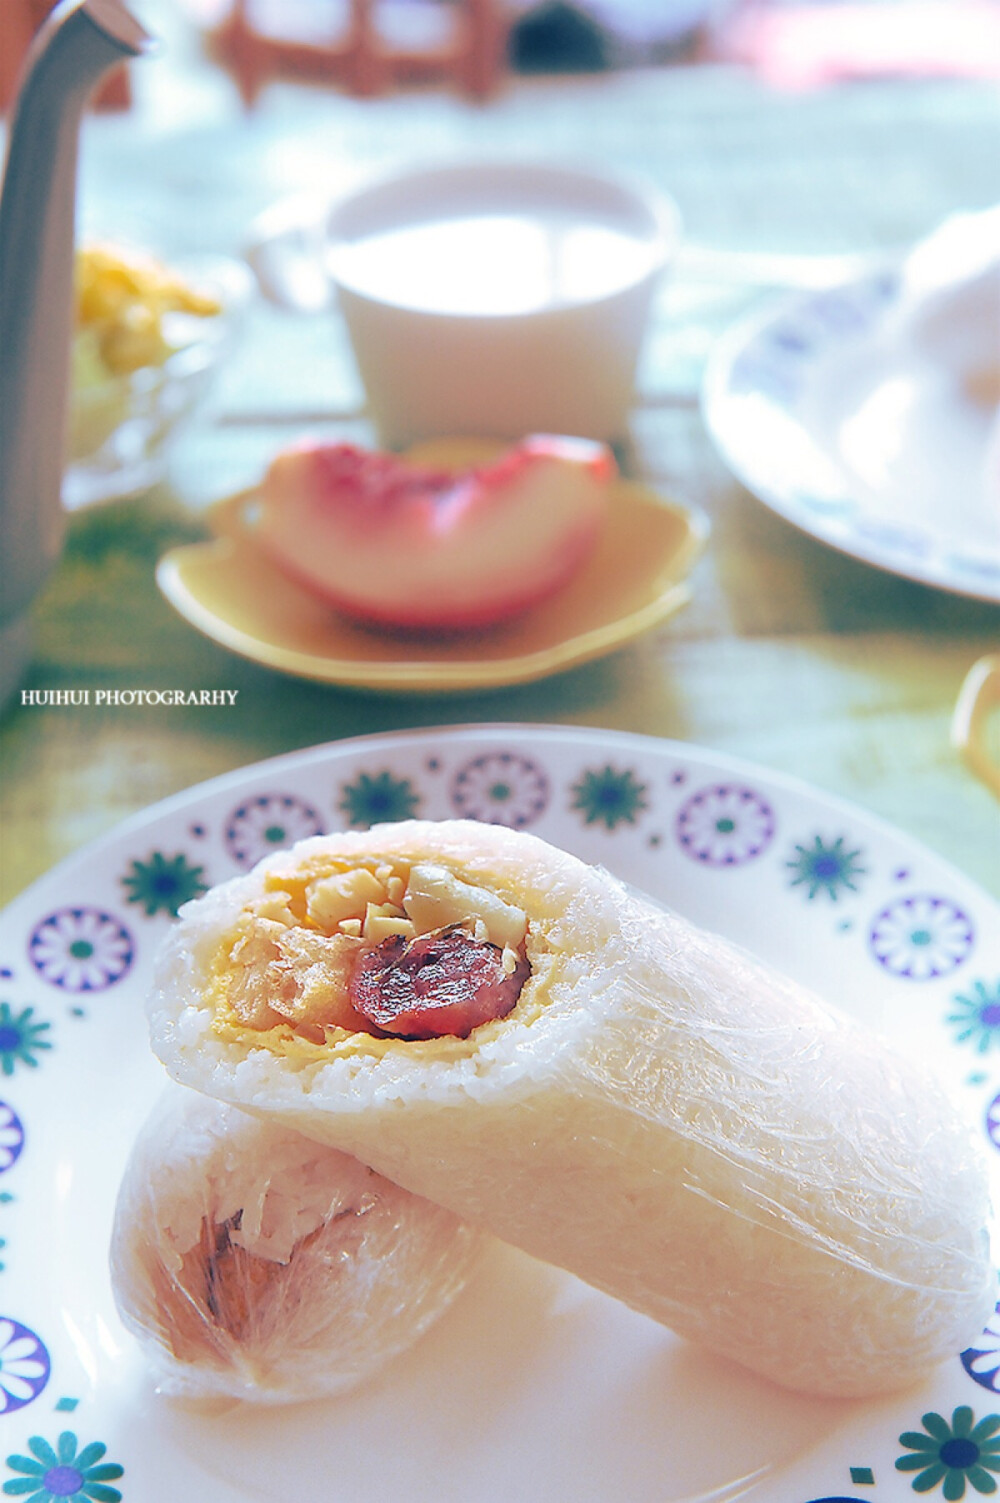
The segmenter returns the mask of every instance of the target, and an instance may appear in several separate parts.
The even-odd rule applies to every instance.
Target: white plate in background
[[[837,288],[794,294],[741,322],[719,342],[707,367],[703,388],[703,415],[720,454],[737,478],[772,510],[816,538],[856,558],[924,584],[989,601],[1000,601],[1000,475],[991,493],[985,477],[993,407],[971,397],[954,371],[896,335],[903,286],[899,272],[883,268]]]

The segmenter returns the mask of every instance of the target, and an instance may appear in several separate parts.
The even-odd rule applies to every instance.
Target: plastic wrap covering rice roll
[[[137,1138],[119,1193],[111,1247],[112,1284],[122,1320],[148,1350],[162,1392],[192,1398],[230,1397],[275,1403],[329,1396],[349,1389],[412,1344],[465,1287],[481,1238],[449,1212],[391,1184],[356,1159],[228,1105],[172,1087]]]
[[[189,905],[162,953],[150,1011],[153,1046],[176,1078],[353,1153],[399,1183],[623,1300],[687,1337],[789,1387],[831,1395],[869,1395],[911,1381],[921,1366],[958,1353],[980,1332],[996,1298],[988,1250],[986,1174],[970,1133],[933,1081],[872,1034],[727,943],[633,893],[609,875],[528,835],[472,822],[410,822],[306,841]]]

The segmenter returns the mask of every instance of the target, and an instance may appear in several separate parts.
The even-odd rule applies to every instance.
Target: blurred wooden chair
[[[505,70],[510,22],[503,0],[350,0],[233,0],[228,15],[210,33],[210,51],[232,74],[246,104],[251,105],[264,84],[275,77],[337,85],[355,95],[372,96],[399,86],[438,83],[450,84],[472,98],[485,98],[497,90]]]
[[[33,36],[53,8],[57,0],[0,0],[0,111],[7,109],[12,101],[19,83],[24,60]],[[123,64],[112,73],[96,93],[93,104],[98,109],[127,109],[132,102],[127,65]]]

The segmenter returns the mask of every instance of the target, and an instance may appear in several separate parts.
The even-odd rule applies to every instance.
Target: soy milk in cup
[[[512,439],[540,430],[614,441],[626,431],[637,362],[654,289],[679,239],[679,216],[670,201],[621,177],[535,163],[490,161],[412,170],[365,187],[334,204],[324,225],[320,256],[348,332],[380,443],[393,448],[436,436],[472,435]],[[275,282],[273,246],[269,282]]]

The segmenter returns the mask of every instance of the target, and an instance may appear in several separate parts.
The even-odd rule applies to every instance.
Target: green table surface
[[[233,768],[318,742],[393,729],[486,721],[545,722],[612,728],[700,743],[802,778],[892,821],[1000,896],[1000,819],[996,802],[967,772],[949,745],[949,720],[963,677],[976,658],[1000,647],[998,608],[920,586],[837,553],[774,516],[733,479],[712,449],[697,407],[698,380],[713,339],[761,293],[687,278],[665,287],[642,363],[627,471],[701,507],[712,520],[711,544],[695,571],[693,602],[670,622],[610,657],[538,683],[484,693],[411,697],[350,692],[281,676],[231,655],[196,633],[162,600],[153,578],[157,559],[174,543],[203,535],[203,506],[254,478],[273,450],[304,430],[367,439],[363,397],[335,316],[293,317],[261,304],[249,312],[239,353],[224,372],[210,412],[177,443],[167,479],[149,494],[73,515],[62,559],[37,605],[36,655],[23,682],[28,689],[224,688],[239,691],[232,708],[9,705],[0,724],[0,900],[6,901],[63,856],[166,795]],[[141,242],[167,255],[240,251],[253,216],[288,192],[333,190],[382,167],[472,150],[569,157],[638,169],[677,197],[691,242],[727,251],[820,253],[898,248],[926,233],[947,213],[1000,200],[997,164],[1000,117],[994,90],[950,81],[858,84],[810,95],[774,95],[741,72],[713,67],[513,82],[486,107],[435,91],[359,102],[322,89],[272,85],[247,116],[227,80],[204,62],[169,6],[147,6],[171,43],[161,59],[135,68],[137,104],[128,115],[88,119],[81,150],[81,230]]]

